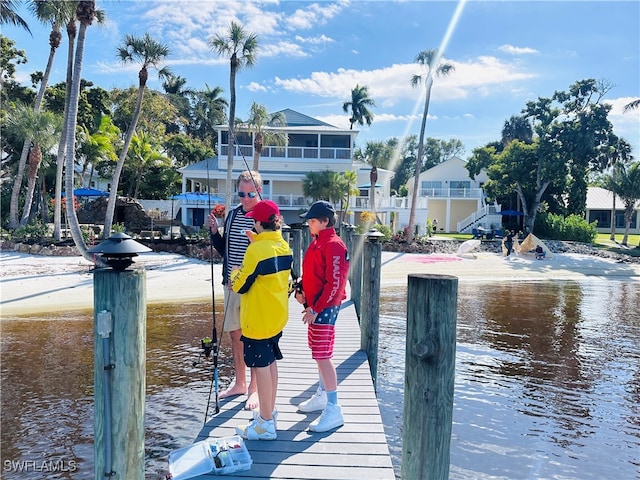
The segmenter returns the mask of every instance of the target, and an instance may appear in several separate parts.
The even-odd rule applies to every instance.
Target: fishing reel
[[[201,350],[199,353],[198,360],[193,362],[192,364],[194,367],[202,363],[202,358],[203,354],[206,358],[209,358],[214,347],[213,340],[209,337],[205,337],[201,339]]]
[[[301,278],[293,279],[293,278],[289,280],[288,292],[288,296],[291,296],[292,293],[302,293],[302,287]]]

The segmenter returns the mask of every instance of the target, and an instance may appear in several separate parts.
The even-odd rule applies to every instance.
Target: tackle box
[[[183,480],[209,473],[213,473],[217,475],[223,475],[250,469],[253,462],[242,437],[236,436],[204,440],[170,452],[169,457],[169,473],[165,478],[172,480]]]

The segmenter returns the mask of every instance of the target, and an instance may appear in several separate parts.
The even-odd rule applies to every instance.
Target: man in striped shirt
[[[248,396],[245,406],[246,410],[253,410],[259,407],[256,382],[253,374],[247,389],[246,374],[246,367],[243,356],[244,345],[241,340],[242,332],[240,322],[240,295],[230,289],[230,273],[235,267],[239,267],[242,263],[249,241],[245,231],[254,229],[254,220],[246,216],[255,206],[259,202],[262,189],[262,180],[259,172],[247,170],[241,173],[237,179],[236,186],[240,204],[229,212],[225,220],[223,234],[219,232],[216,218],[210,213],[208,224],[211,235],[211,242],[214,247],[223,258],[223,278],[225,305],[223,332],[229,332],[232,345],[232,350],[235,373],[235,379],[227,389],[220,393],[219,398],[223,399],[228,397],[247,394]]]

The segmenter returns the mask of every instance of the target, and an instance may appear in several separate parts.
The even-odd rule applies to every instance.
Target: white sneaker
[[[305,413],[309,413],[324,410],[327,404],[327,394],[325,390],[318,388],[316,393],[309,399],[303,402],[298,405],[298,410]]]
[[[243,427],[236,427],[236,434],[247,440],[275,440],[277,436],[274,420],[265,420],[259,416],[255,419],[250,422],[250,423]]]
[[[275,408],[272,412],[272,417],[274,424],[275,429],[277,430],[277,422],[278,412]],[[253,411],[252,409],[253,419],[256,420],[260,415],[260,410],[258,409],[254,409]]]
[[[314,420],[309,426],[309,430],[315,432],[325,432],[334,429],[343,425],[344,421],[341,406],[333,404],[327,404],[327,405],[318,419]]]

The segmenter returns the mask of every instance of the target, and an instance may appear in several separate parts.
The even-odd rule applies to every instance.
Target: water
[[[613,478],[640,479],[640,284],[597,281],[489,284],[459,283],[458,338],[451,457],[451,479],[592,479]],[[1,343],[2,366],[1,466],[3,479],[84,479],[93,477],[93,340],[92,311],[33,318],[3,319]],[[148,310],[146,429],[146,479],[164,479],[168,452],[191,443],[202,426],[211,383],[208,369],[191,365],[198,357],[200,338],[211,333],[211,313],[209,304],[149,306]],[[406,290],[386,289],[382,295],[378,394],[397,476],[400,469],[404,372]],[[231,376],[230,347],[226,336],[220,348],[220,382],[225,385]]]
[[[450,479],[569,479],[640,478],[640,285],[601,281],[593,283],[558,282],[493,284],[482,285],[463,283],[459,284],[456,365]],[[404,380],[404,358],[406,318],[398,313],[406,311],[406,289],[385,291],[381,304],[381,331],[378,393],[385,430],[389,439],[397,476],[401,462],[402,402]]]

